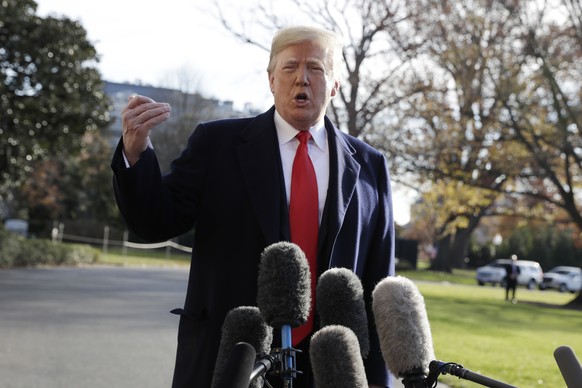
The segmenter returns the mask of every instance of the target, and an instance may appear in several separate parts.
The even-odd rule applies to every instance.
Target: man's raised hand
[[[122,119],[123,141],[124,153],[130,165],[135,164],[143,151],[147,148],[149,136],[152,128],[166,120],[170,117],[171,108],[169,104],[156,102],[145,96],[135,95],[130,97],[128,103],[122,111]]]

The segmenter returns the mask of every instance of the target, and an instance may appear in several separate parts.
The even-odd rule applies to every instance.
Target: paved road
[[[187,269],[137,269],[92,267],[88,268],[21,269],[0,271],[0,388],[127,388],[170,387],[175,351],[178,317],[170,314],[170,310],[183,304],[187,279]]]

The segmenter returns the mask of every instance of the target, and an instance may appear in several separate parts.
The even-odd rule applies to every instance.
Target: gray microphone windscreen
[[[316,289],[316,311],[318,312],[321,327],[332,325],[339,325],[344,326],[352,330],[357,337],[360,345],[360,351],[363,358],[366,358],[369,353],[370,349],[368,326],[368,321],[365,307],[363,287],[361,281],[354,272],[346,268],[333,268],[324,272],[319,278]]]
[[[364,365],[360,353],[360,348],[358,340],[355,334],[348,327],[337,325],[333,325],[324,327],[315,333],[311,340],[309,353],[316,388],[367,388],[368,386]]]
[[[580,388],[582,385],[582,366],[578,360],[572,348],[565,346],[559,346],[554,352],[554,357],[557,363],[561,373],[568,388]]]
[[[276,328],[286,325],[293,327],[298,327],[306,322],[309,314],[311,299],[311,276],[308,262],[302,250],[295,244],[288,242],[279,242],[266,247],[261,256],[260,260],[258,276],[257,304],[265,322]]]
[[[397,276],[385,278],[376,285],[372,295],[373,299],[372,308],[376,326],[379,335],[381,351],[388,368],[397,376],[404,377],[411,373],[417,373],[421,370],[424,375],[428,374],[428,368],[431,361],[435,359],[431,332],[427,314],[424,299],[417,287],[412,281],[404,277]]]
[[[265,354],[270,352],[273,338],[273,328],[266,324],[258,308],[254,306],[239,306],[229,311],[223,323],[221,339],[213,376],[212,387],[215,388],[220,380],[227,372],[227,364],[230,356],[235,345],[240,342],[245,342],[251,345],[255,350],[257,354]]]

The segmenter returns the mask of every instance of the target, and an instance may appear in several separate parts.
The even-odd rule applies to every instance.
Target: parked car
[[[478,284],[482,286],[488,283],[492,284],[494,286],[498,284],[501,285],[506,275],[506,271],[505,267],[506,263],[509,263],[509,260],[497,260],[492,263],[478,268],[477,267],[476,274],[476,279]]]
[[[544,290],[550,288],[559,290],[560,292],[564,292],[568,291],[574,293],[582,290],[582,269],[576,267],[566,266],[557,266],[544,274],[542,283],[539,284],[539,289]]]
[[[499,284],[501,286],[505,286],[506,266],[510,264],[512,260],[510,259],[499,259],[488,265],[477,268],[476,273],[476,280],[479,285],[484,285],[488,283],[495,285]],[[538,262],[526,260],[517,260],[516,264],[519,268],[518,285],[526,286],[529,289],[533,289],[541,283],[543,279],[543,272]]]

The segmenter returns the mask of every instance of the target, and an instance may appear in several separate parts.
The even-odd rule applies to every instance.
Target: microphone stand
[[[282,349],[278,349],[283,367],[281,373],[280,373],[284,383],[284,388],[292,388],[293,384],[293,380],[296,376],[300,372],[296,370],[295,352],[301,352],[292,347],[292,333],[290,325],[282,325],[281,327]]]
[[[255,362],[255,366],[249,378],[249,384],[260,377],[264,377],[268,372],[272,370],[271,374],[281,376],[284,388],[293,388],[293,380],[297,375],[303,372],[296,370],[296,354],[302,351],[292,347],[291,334],[291,328],[288,324],[281,327],[282,343],[282,347],[272,349],[271,353],[263,356]]]
[[[518,388],[514,386],[476,373],[462,367],[462,365],[450,362],[435,361],[431,361],[429,365],[429,375],[426,380],[428,387],[433,387],[437,379],[440,374],[449,374],[492,388]]]

